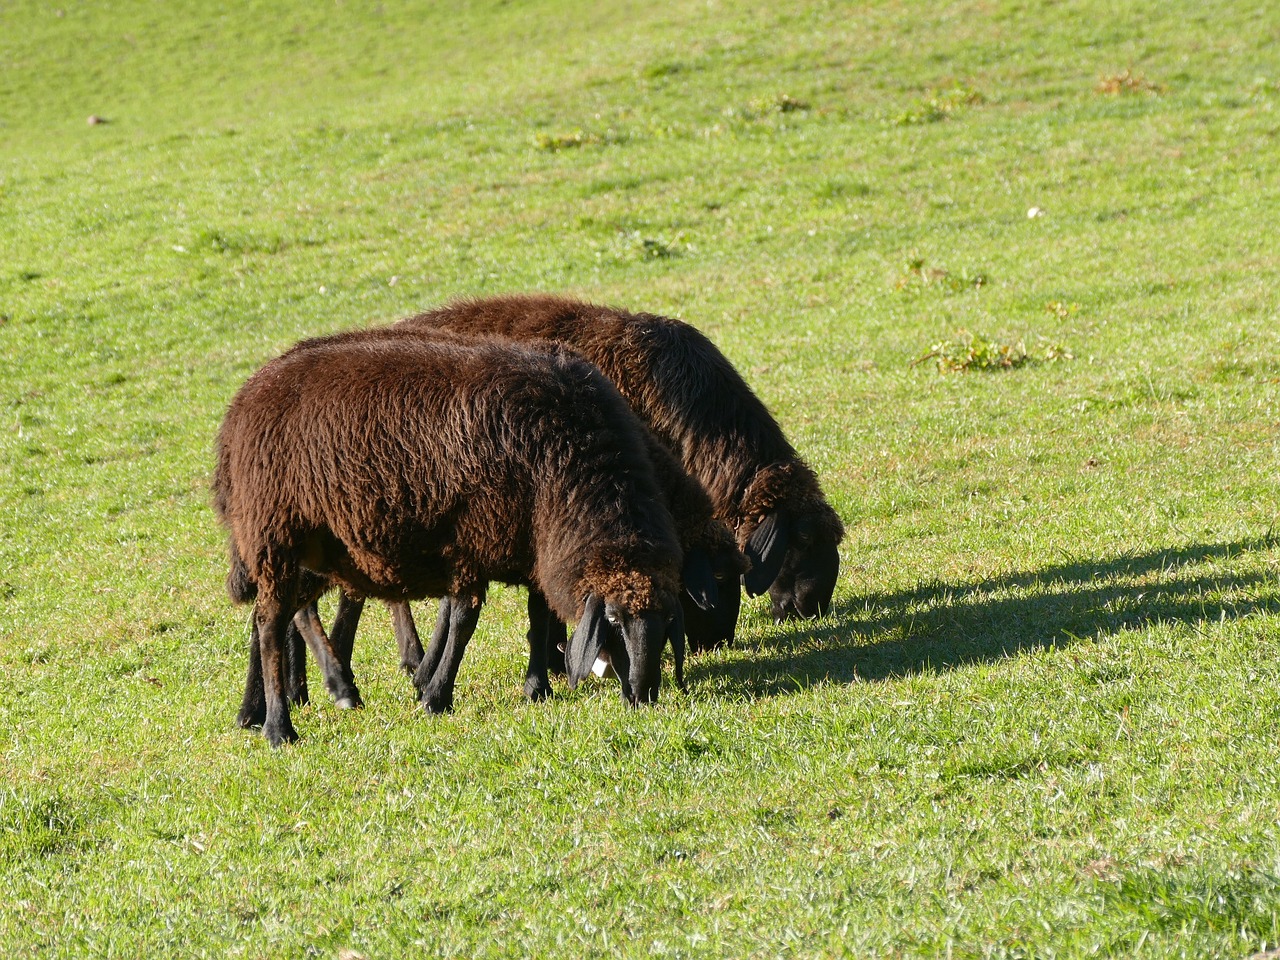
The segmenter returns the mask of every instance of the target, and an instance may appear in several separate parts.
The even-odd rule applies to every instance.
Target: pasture
[[[1280,10],[1251,3],[749,2],[278,3],[64,5],[15,0],[0,6],[0,945],[12,956],[1236,957],[1280,946],[1280,41]],[[537,705],[523,701],[524,593],[495,587],[462,667],[453,715],[425,716],[398,666],[386,611],[370,603],[355,652],[365,710],[336,711],[311,668],[313,704],[293,713],[302,742],[278,752],[233,722],[242,686],[249,613],[226,600],[226,542],[209,506],[213,438],[228,401],[249,373],[301,337],[390,321],[459,295],[551,290],[687,319],[717,341],[819,475],[848,532],[831,616],[775,626],[764,598],[744,602],[738,646],[690,661],[686,696],[667,683],[654,709],[626,710],[614,685],[593,682]]]

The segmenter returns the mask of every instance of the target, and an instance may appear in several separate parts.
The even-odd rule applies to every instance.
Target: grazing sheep
[[[561,341],[597,366],[710,495],[718,517],[736,532],[737,541],[753,564],[743,581],[749,595],[770,591],[774,619],[817,617],[829,609],[839,569],[838,545],[844,534],[842,523],[824,497],[814,473],[785,438],[778,424],[722,353],[700,331],[683,322],[649,314],[639,314],[548,295],[515,295],[476,300],[461,300],[399,322],[397,326],[497,335],[520,341],[536,339]],[[700,628],[693,617],[686,625],[690,632]]]
[[[750,566],[727,527],[717,518],[707,494],[651,431],[638,424],[657,480],[673,518],[684,557],[681,600],[689,649],[696,652],[733,641],[739,609],[737,581]],[[351,696],[351,660],[355,634],[362,613],[364,598],[341,593],[332,631],[327,637],[313,602],[297,613],[286,634],[286,662],[289,668],[288,691],[293,704],[306,701],[305,643],[313,652],[335,701],[342,707],[360,706],[360,698]],[[566,629],[530,584],[529,605],[531,658],[537,648],[534,638],[547,646],[548,669],[564,674],[563,644]],[[408,603],[388,602],[403,670],[414,675],[424,653]],[[265,714],[257,647],[251,643],[244,707],[239,722],[243,727],[262,724]],[[428,337],[435,340],[452,336],[448,332],[396,326],[352,333],[358,339]],[[531,659],[525,686],[528,697],[537,700],[551,694],[543,673]],[[437,644],[442,643],[448,618],[442,611],[432,636]],[[540,350],[565,350],[563,346],[550,341],[530,341],[525,345]]]
[[[213,503],[231,538],[232,564],[253,587],[265,707],[263,733],[273,745],[296,739],[287,704],[284,632],[293,615],[333,583],[356,595],[400,602],[429,596],[449,598],[444,642],[429,649],[413,677],[425,707],[435,713],[451,709],[455,679],[490,581],[534,583],[557,618],[579,621],[567,647],[569,685],[583,678],[602,651],[612,660],[629,703],[652,702],[659,696],[661,650],[670,637],[681,683],[685,634],[678,593],[681,561],[679,542],[644,449],[642,427],[617,392],[594,367],[565,351],[544,353],[509,344],[393,336],[378,331],[306,341],[262,368],[236,393],[219,432]]]

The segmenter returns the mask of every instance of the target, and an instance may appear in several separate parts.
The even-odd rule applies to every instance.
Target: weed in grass
[[[693,250],[692,246],[684,241],[684,233],[678,233],[668,239],[646,235],[640,231],[622,231],[617,234],[609,248],[614,261],[639,261],[646,262],[667,260],[681,257]]]
[[[912,367],[930,359],[935,360],[938,372],[994,371],[1015,369],[1031,363],[1042,362],[1050,363],[1073,359],[1072,351],[1060,343],[1046,341],[1039,355],[1029,352],[1023,339],[1010,343],[1002,343],[961,328],[954,338],[937,342],[924,353],[912,361]]]
[[[1130,67],[1120,72],[1106,75],[1099,78],[1094,88],[1095,92],[1101,95],[1113,96],[1144,93],[1158,95],[1164,92],[1163,86],[1151,81],[1141,73],[1135,73]]]
[[[196,232],[187,243],[174,246],[175,252],[211,252],[225,255],[278,254],[285,246],[283,239],[278,236],[265,236],[245,230],[206,228]]]
[[[1077,313],[1079,309],[1079,305],[1075,303],[1066,303],[1055,300],[1047,302],[1044,306],[1045,312],[1061,320],[1065,320]]]
[[[758,98],[750,102],[746,113],[757,116],[764,116],[774,112],[783,114],[809,110],[811,106],[807,103],[784,93],[780,93],[771,97]]]
[[[680,60],[665,60],[646,65],[640,72],[641,77],[648,79],[663,79],[687,72],[693,68],[690,63]]]
[[[893,123],[900,126],[908,126],[934,123],[955,118],[965,108],[985,103],[985,97],[976,90],[966,85],[958,83],[947,87],[935,90],[921,99],[915,104],[893,118]]]
[[[874,190],[869,184],[859,181],[852,181],[841,178],[829,178],[820,182],[814,190],[814,194],[817,198],[827,201],[833,201],[845,198],[862,198],[870,196]]]
[[[533,145],[539,149],[552,152],[559,152],[588,145],[602,143],[601,137],[592,133],[586,133],[579,128],[567,133],[557,133],[537,132],[533,138]]]
[[[1274,944],[1280,936],[1280,928],[1274,907],[1280,897],[1280,878],[1255,866],[1247,866],[1220,873],[1184,867],[1176,870],[1140,868],[1121,871],[1118,881],[1099,885],[1109,911],[1137,915],[1143,928],[1150,931],[1230,931],[1246,941]]]
[[[895,288],[904,291],[927,287],[934,287],[955,293],[984,288],[989,282],[989,276],[982,272],[967,272],[953,273],[943,268],[929,266],[923,258],[914,258],[908,261],[901,276],[895,282]]]
[[[537,149],[553,153],[573,150],[582,147],[625,144],[630,138],[630,134],[625,130],[616,129],[612,127],[601,132],[587,131],[575,129],[566,133],[552,133],[541,131],[532,136],[532,144]]]
[[[82,819],[73,803],[60,793],[33,796],[21,794],[11,789],[0,794],[0,861],[19,862],[28,857],[46,857],[63,851],[81,842]]]
[[[1047,363],[1054,363],[1060,361],[1074,360],[1075,356],[1071,349],[1064,344],[1055,341],[1051,341],[1041,338],[1044,342],[1040,358]]]
[[[747,121],[759,121],[782,115],[804,112],[808,112],[811,108],[808,103],[783,93],[777,95],[755,98],[742,107],[727,106],[722,112],[726,118]]]

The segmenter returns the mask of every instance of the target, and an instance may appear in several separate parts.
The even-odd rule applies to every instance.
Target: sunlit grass
[[[357,955],[1242,956],[1280,944],[1278,763],[1280,333],[1275,235],[1280,88],[1267,12],[1199,5],[920,5],[534,4],[465,7],[118,4],[108,9],[9,4],[0,12],[0,669],[10,685],[0,704],[0,935],[13,955]],[[207,503],[213,436],[230,396],[258,365],[300,337],[385,321],[462,294],[552,289],[688,319],[712,336],[764,398],[817,471],[849,530],[833,615],[817,623],[772,625],[760,601],[745,603],[739,646],[692,662],[687,697],[666,686],[656,709],[628,712],[604,684],[533,706],[522,701],[523,595],[496,588],[462,668],[453,716],[423,716],[397,666],[386,614],[371,604],[355,661],[367,709],[343,714],[321,692],[294,717],[303,742],[280,752],[235,726],[248,617],[224,598],[224,542]]]

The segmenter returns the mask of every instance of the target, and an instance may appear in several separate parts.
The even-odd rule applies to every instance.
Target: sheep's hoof
[[[362,708],[364,705],[362,700],[358,694],[354,696],[344,696],[335,700],[335,704],[339,710],[353,710]]]
[[[452,694],[424,694],[421,699],[421,703],[425,711],[434,714],[440,714],[452,712],[453,706],[453,701]]]
[[[420,656],[415,660],[410,658],[402,659],[400,665],[402,670],[408,675],[413,676],[416,672],[421,662]]]
[[[277,748],[287,743],[292,743],[298,741],[299,737],[290,721],[286,720],[280,723],[263,725],[263,733],[273,748]]]
[[[524,693],[531,702],[538,702],[548,699],[552,694],[552,687],[547,677],[528,677],[524,686]]]
[[[243,705],[237,715],[236,722],[238,727],[245,729],[261,727],[265,722],[266,716],[265,705],[260,704],[256,705]]]
[[[297,687],[289,692],[288,697],[291,706],[301,706],[309,704],[309,692],[306,683],[304,682]]]

